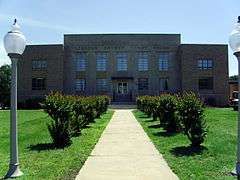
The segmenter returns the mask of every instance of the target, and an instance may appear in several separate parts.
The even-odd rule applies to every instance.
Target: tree
[[[5,106],[9,107],[10,103],[10,91],[11,75],[11,66],[9,65],[4,65],[0,67],[0,103],[1,103]]]
[[[238,75],[232,75],[234,76],[230,76],[229,79],[230,80],[238,80]]]

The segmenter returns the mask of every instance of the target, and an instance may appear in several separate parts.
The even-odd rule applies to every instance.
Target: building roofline
[[[181,34],[179,33],[81,33],[83,34],[79,33],[81,34],[64,34],[64,36],[87,36],[89,35],[94,36],[105,35],[109,36],[107,35],[113,36],[130,35],[141,35],[139,36],[144,35],[142,36],[149,35],[157,36],[170,35],[177,36],[181,36]]]
[[[228,46],[228,44],[223,44],[219,43],[213,44],[215,43],[208,43],[210,44],[206,43],[198,43],[200,44],[194,43],[182,43],[184,44],[180,44],[180,46]]]
[[[63,44],[27,44],[27,46],[63,46]]]

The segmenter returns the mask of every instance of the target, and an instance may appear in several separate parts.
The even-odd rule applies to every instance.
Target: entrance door
[[[118,91],[118,94],[123,94],[121,95],[128,94],[128,83],[126,82],[119,82],[117,87]]]
[[[114,101],[121,102],[130,102],[131,100],[131,94],[129,90],[129,83],[125,81],[120,81],[122,82],[116,82],[116,86],[115,86],[116,88],[114,94]]]

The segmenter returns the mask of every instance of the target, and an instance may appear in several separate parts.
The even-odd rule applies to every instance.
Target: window
[[[96,67],[97,71],[106,71],[107,59],[107,53],[97,53],[96,60]]]
[[[97,79],[97,90],[100,91],[107,91],[107,79]]]
[[[127,71],[127,53],[117,53],[116,57],[117,61],[117,70],[120,71]]]
[[[85,79],[77,79],[76,82],[76,88],[75,86],[76,90],[77,91],[85,91],[85,87],[86,83]]]
[[[75,54],[76,69],[76,71],[85,71],[86,69],[86,54],[84,53],[79,53]]]
[[[32,78],[32,90],[46,90],[46,78]]]
[[[138,90],[148,90],[148,78],[139,78],[138,81]]]
[[[32,69],[35,70],[45,70],[47,67],[47,61],[45,60],[32,60]]]
[[[208,69],[212,69],[213,67],[213,60],[209,59],[204,59],[202,60],[198,60],[198,68],[204,70]]]
[[[141,71],[147,71],[148,69],[148,54],[145,52],[141,52],[137,54],[138,64],[138,70]]]
[[[168,79],[169,78],[161,78],[159,79],[160,87],[160,91],[168,91],[169,90]]]
[[[159,70],[162,71],[167,71],[169,66],[169,53],[165,52],[161,53],[159,55]]]
[[[205,78],[200,78],[199,81],[199,90],[212,90],[213,88],[213,78],[212,77],[209,77]]]

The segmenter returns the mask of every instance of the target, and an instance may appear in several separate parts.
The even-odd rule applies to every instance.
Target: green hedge
[[[61,95],[63,94],[56,92],[46,96],[46,100],[42,103],[42,107],[47,114],[52,118],[52,122],[48,125],[48,129],[51,136],[54,144],[58,147],[63,147],[67,146],[71,144],[71,137],[80,135],[82,128],[89,124],[90,122],[94,122],[94,118],[99,118],[102,114],[106,112],[110,101],[110,98],[106,96],[91,96],[87,97],[79,96]]]
[[[160,119],[160,124],[166,131],[170,133],[177,132],[183,132],[188,137],[191,142],[191,146],[200,146],[201,143],[203,143],[207,133],[206,123],[203,116],[204,108],[203,104],[198,96],[191,92],[189,93],[186,92],[181,95],[177,95],[163,94],[159,96],[139,96],[136,101],[137,101],[137,106],[139,110],[143,112],[149,117],[153,117],[154,120]]]

